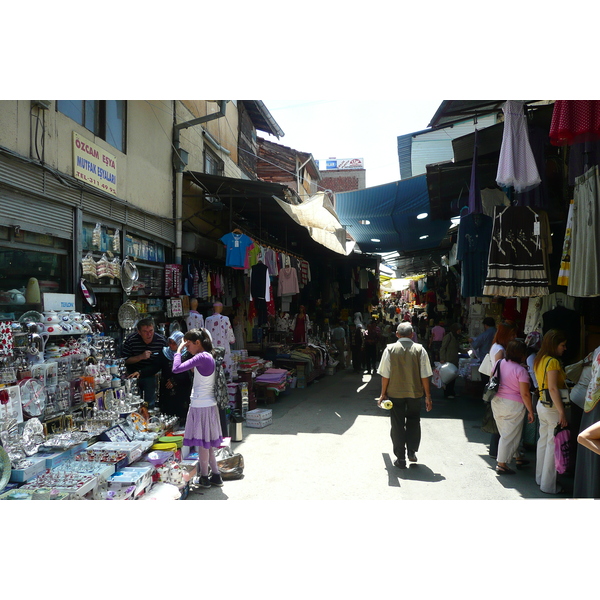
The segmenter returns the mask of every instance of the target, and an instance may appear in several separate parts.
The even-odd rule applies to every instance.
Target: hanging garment
[[[594,141],[600,139],[600,100],[557,100],[554,105],[550,131],[550,141],[554,146],[570,145],[582,142]]]
[[[252,300],[261,299],[266,301],[270,301],[270,279],[267,266],[261,262],[257,262],[250,270],[250,299]]]
[[[231,359],[231,349],[230,345],[236,342],[230,319],[226,316],[216,313],[211,316],[207,317],[205,321],[205,327],[211,334],[213,346],[222,346],[225,350],[225,356],[223,365],[225,369],[231,376],[232,372],[233,363]]]
[[[563,245],[563,249],[558,277],[557,281],[557,285],[568,286],[570,274],[571,249],[573,214],[573,200],[571,200],[569,207],[566,227]]]
[[[524,102],[514,101],[508,101],[503,105],[504,119],[504,129],[496,180],[499,186],[512,187],[518,192],[528,191],[540,184],[541,180],[533,153],[530,146],[526,118],[524,112]]]
[[[247,260],[247,251],[254,246],[253,240],[244,234],[230,232],[221,237],[220,240],[226,247],[226,266],[241,268],[245,268]]]
[[[462,262],[461,281],[461,294],[464,298],[482,296],[487,273],[489,248],[492,237],[493,219],[485,214],[476,214],[470,213],[460,218],[457,246],[457,259]]]
[[[285,267],[279,270],[278,285],[278,296],[291,295],[299,293],[299,288],[297,272],[293,267]]]
[[[585,174],[577,178],[574,191],[573,214],[571,241],[571,255],[570,272],[567,295],[577,297],[586,297],[600,295],[600,259],[598,255],[598,245],[600,241],[600,187],[599,168],[595,165]]]
[[[489,252],[488,271],[483,294],[491,296],[499,295],[509,297],[534,297],[548,294],[548,278],[544,263],[541,235],[541,223],[538,215],[531,207],[510,207],[500,210],[497,206],[494,220],[492,238]]]

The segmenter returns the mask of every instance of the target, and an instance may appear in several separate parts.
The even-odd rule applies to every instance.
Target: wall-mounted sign
[[[326,170],[343,170],[360,169],[364,169],[364,160],[361,158],[352,158],[348,159],[328,159],[325,161],[326,165]]]
[[[93,186],[116,196],[117,192],[117,174],[116,157],[90,141],[73,132],[73,169],[75,177]]]

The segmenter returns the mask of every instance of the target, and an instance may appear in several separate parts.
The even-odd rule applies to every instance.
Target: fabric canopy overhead
[[[417,252],[439,247],[451,224],[450,220],[433,220],[430,215],[430,206],[426,175],[419,175],[411,178],[362,190],[336,194],[336,210],[341,222],[356,241],[363,252]],[[417,219],[417,215],[428,213],[427,218]],[[360,224],[367,219],[370,224]],[[380,240],[374,243],[373,239]]]
[[[304,202],[298,205],[291,205],[275,197],[280,207],[297,223],[307,228],[312,238],[319,243],[340,254],[346,254],[346,231],[342,226],[329,199],[324,192],[319,192]]]

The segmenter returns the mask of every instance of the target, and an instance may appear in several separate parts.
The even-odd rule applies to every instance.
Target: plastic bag
[[[555,462],[556,470],[559,474],[563,474],[570,468],[572,452],[571,449],[571,436],[569,428],[562,428],[559,423],[555,429],[554,446],[555,444]]]

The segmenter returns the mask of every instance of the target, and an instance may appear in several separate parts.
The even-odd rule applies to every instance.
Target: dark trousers
[[[353,346],[351,350],[352,362],[353,371],[357,372],[361,371],[363,366],[363,356],[362,358],[363,351],[360,346]]]
[[[376,344],[365,344],[364,351],[365,367],[367,371],[376,371],[377,367],[377,348]]]
[[[394,454],[398,460],[405,460],[405,453],[407,449],[410,452],[418,452],[421,437],[420,416],[422,398],[390,398],[394,406],[390,409],[391,431],[391,436]]]

